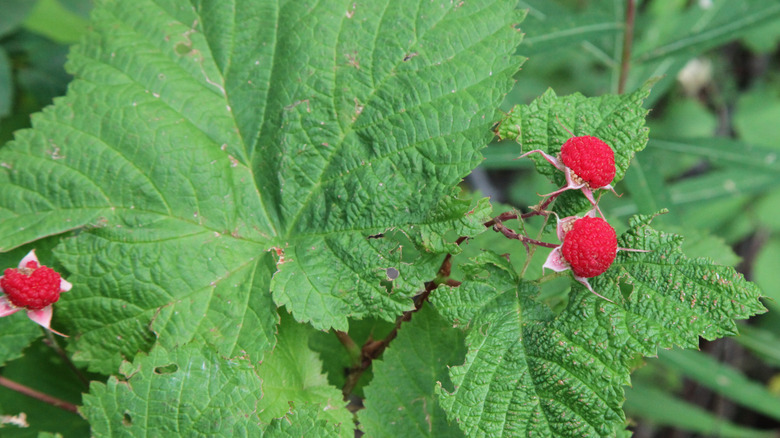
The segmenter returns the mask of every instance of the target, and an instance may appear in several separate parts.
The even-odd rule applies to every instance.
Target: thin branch
[[[618,94],[622,94],[624,93],[630,67],[630,62],[634,32],[635,17],[636,11],[636,0],[627,0],[627,5],[625,23],[625,28],[622,49],[621,62],[621,66],[618,87]]]
[[[0,376],[0,386],[2,386],[30,397],[70,412],[78,413],[78,406],[60,399],[51,396],[21,384]]]

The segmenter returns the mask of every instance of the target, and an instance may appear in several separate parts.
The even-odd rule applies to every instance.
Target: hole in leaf
[[[191,46],[187,44],[183,43],[178,43],[174,48],[175,52],[179,55],[185,55],[189,54],[192,50]]]
[[[395,280],[400,274],[400,273],[396,268],[392,267],[388,268],[387,267],[386,273],[388,280],[391,281]]]
[[[155,373],[160,375],[169,374],[175,373],[178,369],[178,365],[174,363],[168,365],[157,367],[154,370]]]
[[[619,284],[620,291],[625,301],[629,301],[629,298],[633,291],[633,285],[629,283],[626,279],[622,278],[619,281],[618,286]]]
[[[123,413],[123,417],[122,422],[123,425],[128,427],[132,426],[133,421],[131,416],[127,411]]]

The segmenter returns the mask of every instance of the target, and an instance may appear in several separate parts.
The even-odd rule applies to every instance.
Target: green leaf
[[[45,36],[55,41],[62,43],[73,43],[78,42],[80,38],[87,30],[88,24],[87,20],[71,12],[56,0],[38,0],[35,4],[35,6],[26,18],[24,22],[24,27],[28,30]]]
[[[418,292],[420,284],[416,269],[401,269],[397,263],[398,243],[366,238],[395,228],[422,239],[425,246],[438,244],[414,231],[440,222],[439,207],[448,211],[446,227],[457,231],[469,208],[453,214],[452,188],[482,160],[478,152],[489,140],[488,126],[503,95],[510,87],[520,58],[494,55],[513,53],[521,36],[511,25],[520,21],[523,15],[514,9],[514,1],[503,1],[441,4],[424,1],[410,2],[409,7],[371,2],[332,19],[332,25],[308,28],[282,48],[291,55],[280,66],[279,76],[318,71],[294,81],[283,81],[269,91],[267,101],[280,111],[266,119],[266,126],[283,126],[281,135],[269,129],[260,134],[260,148],[252,159],[267,171],[257,175],[259,192],[272,193],[279,212],[280,247],[285,257],[272,286],[276,302],[290,307],[297,320],[309,321],[317,328],[347,329],[346,317],[359,318],[370,313],[390,320],[411,306],[410,297]],[[380,284],[388,267],[395,267],[401,274],[390,293]],[[330,16],[333,7],[324,1],[311,13],[313,17]],[[297,16],[305,11],[296,8],[288,12],[290,24],[308,20]],[[329,56],[313,58],[312,50],[322,50]],[[317,41],[327,47],[312,47],[307,41]]]
[[[147,355],[139,355],[133,363],[124,363],[121,369],[124,378],[111,377],[106,384],[93,382],[89,394],[85,396],[81,412],[90,421],[93,436],[128,436],[137,437],[173,435],[178,436],[262,436],[263,432],[258,405],[265,397],[257,369],[246,359],[221,357],[215,350],[205,345],[188,344],[169,351],[158,345]],[[268,430],[273,436],[282,431],[294,434],[301,430],[322,431],[328,436],[334,436],[335,427],[317,419],[312,408],[306,408],[300,413],[294,407],[287,418],[271,423]]]
[[[740,405],[775,419],[780,419],[780,396],[771,393],[762,383],[751,380],[738,370],[717,362],[713,357],[698,351],[688,351],[670,350],[659,353],[659,357],[665,365]]]
[[[341,391],[329,384],[327,378],[322,372],[322,363],[317,353],[308,347],[309,339],[314,332],[312,328],[304,324],[298,324],[288,315],[282,319],[276,346],[273,351],[258,368],[258,373],[263,380],[262,387],[263,398],[257,402],[258,417],[263,421],[269,423],[274,419],[285,417],[291,405],[314,404],[320,406],[319,418],[326,420],[330,423],[341,427],[341,437],[353,437],[352,415],[346,408]]]
[[[637,46],[633,57],[636,62],[644,63],[655,60],[666,60],[677,55],[686,55],[690,57],[748,33],[754,27],[780,16],[780,4],[758,0],[714,0],[706,5],[702,3],[696,4],[683,13],[676,16],[665,16],[666,24],[674,31],[664,33],[658,41],[648,39]]]
[[[438,311],[453,323],[468,330],[466,342],[469,349],[464,365],[452,368],[450,374],[455,387],[453,393],[440,388],[441,404],[451,420],[457,421],[467,435],[607,436],[625,428],[622,409],[623,391],[637,355],[654,356],[658,349],[676,346],[697,348],[699,336],[709,339],[736,333],[735,319],[743,319],[765,310],[759,301],[759,290],[729,267],[718,266],[706,259],[686,258],[680,250],[681,237],[654,231],[649,225],[650,215],[630,220],[631,228],[619,238],[619,247],[651,250],[646,253],[620,251],[610,271],[589,280],[594,289],[615,303],[601,299],[577,283],[573,285],[568,306],[558,316],[533,300],[539,289],[527,281],[519,279],[508,261],[497,255],[485,254],[466,267],[463,282],[459,287],[436,292],[431,299]]]
[[[326,420],[319,418],[321,409],[318,405],[305,404],[292,406],[291,411],[285,417],[273,420],[270,425],[266,428],[266,432],[270,438],[282,437],[295,438],[308,437],[337,438],[347,434],[340,434],[345,428],[338,425],[329,424]]]
[[[397,337],[383,355],[382,360],[373,362],[374,378],[365,390],[365,409],[359,412],[359,423],[363,432],[372,437],[456,437],[462,434],[456,425],[448,423],[445,415],[434,396],[434,389],[437,381],[450,388],[447,366],[462,361],[465,354],[462,332],[455,330],[433,311],[429,305],[414,314],[410,323],[403,325]]]
[[[780,366],[780,337],[775,332],[774,327],[764,328],[759,328],[743,323],[740,327],[740,335],[734,339],[741,345],[749,350],[767,364],[776,367]]]
[[[682,154],[702,157],[715,164],[727,168],[747,168],[753,171],[768,173],[777,173],[780,169],[780,161],[777,156],[778,152],[776,147],[769,147],[759,144],[754,144],[721,137],[709,137],[705,138],[667,139],[651,139],[650,148],[673,154]]]
[[[726,421],[719,416],[714,415],[698,406],[683,401],[658,388],[637,382],[630,388],[626,388],[627,398],[625,405],[627,412],[634,417],[643,418],[659,426],[669,426],[707,436],[716,436],[726,438],[771,438],[777,434],[773,431],[766,431],[748,428]]]
[[[3,13],[0,17],[0,37],[3,37],[12,32],[20,25],[36,4],[36,0],[10,0],[3,3]]]
[[[550,155],[557,156],[564,142],[574,135],[590,135],[598,137],[610,145],[615,154],[616,175],[613,184],[622,179],[635,153],[643,149],[648,141],[648,130],[644,127],[646,111],[641,104],[649,93],[653,82],[651,81],[633,93],[622,95],[610,95],[588,98],[580,94],[558,97],[551,89],[528,105],[517,105],[501,120],[495,132],[501,140],[514,140],[522,146],[518,154],[535,150],[540,150]],[[549,177],[559,187],[564,185],[564,175],[539,154],[533,154],[528,157],[533,160],[538,170]],[[565,205],[574,202],[576,207],[565,210],[562,214],[568,215],[589,204],[582,195],[573,196],[567,192],[560,203]]]
[[[777,135],[780,131],[774,122],[780,114],[780,98],[777,90],[766,86],[758,85],[740,96],[734,112],[734,129],[742,140],[748,143],[763,145],[774,152],[778,151],[778,145],[770,139]]]
[[[74,291],[61,307],[71,333],[80,333],[71,349],[94,369],[110,373],[121,359],[149,349],[156,340],[171,348],[199,337],[214,341],[225,355],[248,355],[258,361],[270,347],[276,305],[287,305],[298,320],[311,322],[316,328],[346,328],[348,319],[375,316],[390,320],[412,306],[412,299],[458,236],[482,232],[487,202],[469,203],[457,199],[456,184],[482,160],[479,151],[490,138],[489,126],[523,59],[513,55],[522,35],[514,26],[523,18],[512,0],[441,4],[422,1],[353,3],[327,0],[308,8],[267,0],[199,3],[197,7],[170,0],[131,3],[105,0],[94,9],[92,29],[70,55],[69,69],[76,75],[66,97],[33,118],[33,130],[22,131],[0,154],[0,232],[3,250],[71,230],[75,235],[56,252],[73,276]],[[400,276],[387,287],[387,268],[397,269]],[[395,232],[401,237],[370,238]],[[402,239],[414,243],[401,251]]]
[[[653,106],[657,100],[664,96],[677,84],[677,76],[690,60],[729,41],[738,39],[780,15],[780,5],[762,0],[714,0],[710,2],[696,2],[678,3],[680,7],[670,6],[668,2],[658,4],[655,9],[656,15],[650,19],[651,14],[639,14],[637,18],[637,30],[648,29],[636,36],[632,59],[632,64],[627,87],[638,86],[651,77],[661,77],[645,104]]]
[[[0,318],[0,367],[8,361],[21,357],[24,349],[42,335],[40,326],[29,319],[25,311],[21,311],[12,315]]]
[[[780,285],[777,280],[777,269],[780,264],[780,239],[777,237],[773,237],[764,242],[756,257],[753,267],[753,273],[754,279],[762,288],[774,304],[780,304]]]
[[[11,63],[6,50],[2,47],[0,47],[0,119],[1,119],[9,115],[13,106],[14,92],[14,87],[12,75]]]
[[[530,55],[580,45],[584,43],[605,38],[613,38],[623,32],[623,24],[614,19],[615,17],[598,8],[589,8],[583,13],[575,13],[571,10],[560,7],[554,2],[542,0],[526,0],[521,2],[520,7],[529,9],[527,20],[523,24],[522,29],[527,35],[523,44],[523,54]]]

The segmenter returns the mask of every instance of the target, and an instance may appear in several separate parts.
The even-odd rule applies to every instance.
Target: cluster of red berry
[[[605,219],[593,194],[595,190],[606,189],[615,192],[611,184],[616,172],[614,153],[611,147],[599,138],[591,136],[573,136],[562,145],[559,157],[555,157],[537,149],[523,154],[519,158],[535,153],[542,154],[547,161],[565,174],[566,185],[558,190],[543,196],[547,198],[541,205],[549,205],[550,201],[566,190],[580,190],[593,205],[593,209],[583,217],[572,216],[557,220],[557,236],[562,244],[554,248],[543,266],[558,272],[571,269],[575,279],[584,285],[592,292],[602,298],[607,299],[594,291],[587,279],[603,274],[612,264],[619,250],[646,252],[642,250],[618,248],[615,230]]]

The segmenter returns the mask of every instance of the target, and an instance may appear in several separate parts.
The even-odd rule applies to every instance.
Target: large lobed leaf
[[[452,368],[450,374],[455,387],[453,393],[440,388],[441,406],[468,436],[611,436],[624,428],[623,385],[629,384],[629,373],[636,355],[654,356],[659,348],[697,347],[699,336],[710,339],[737,333],[734,319],[743,319],[765,310],[758,300],[761,292],[732,268],[719,266],[707,259],[686,258],[680,250],[681,238],[654,230],[649,225],[650,217],[638,217],[631,220],[631,228],[619,238],[619,246],[652,250],[648,253],[620,252],[610,271],[590,280],[594,289],[614,302],[603,300],[580,285],[574,286],[568,307],[559,316],[532,300],[539,290],[532,283],[518,278],[508,261],[500,256],[485,253],[475,264],[465,267],[466,277],[460,287],[439,291],[431,298],[438,311],[455,324],[468,329],[466,342],[469,349],[464,365]]]
[[[479,151],[490,138],[488,127],[522,60],[513,54],[522,36],[514,26],[523,18],[512,0],[464,2],[418,0],[361,2],[325,0],[308,4],[267,0],[200,1],[150,0],[131,2],[104,0],[95,5],[92,30],[71,53],[69,67],[76,77],[66,96],[33,118],[33,130],[22,131],[0,154],[0,251],[48,236],[71,232],[56,252],[75,287],[56,307],[57,319],[73,337],[72,351],[94,370],[111,374],[121,361],[158,342],[169,348],[202,338],[218,346],[220,354],[261,359],[272,346],[277,306],[286,305],[298,321],[307,321],[318,328],[346,329],[348,319],[371,315],[391,320],[413,306],[410,299],[436,271],[436,254],[457,249],[451,236],[479,233],[487,216],[486,202],[471,204],[457,199],[454,187],[481,159]],[[400,251],[404,238],[415,246]]]

